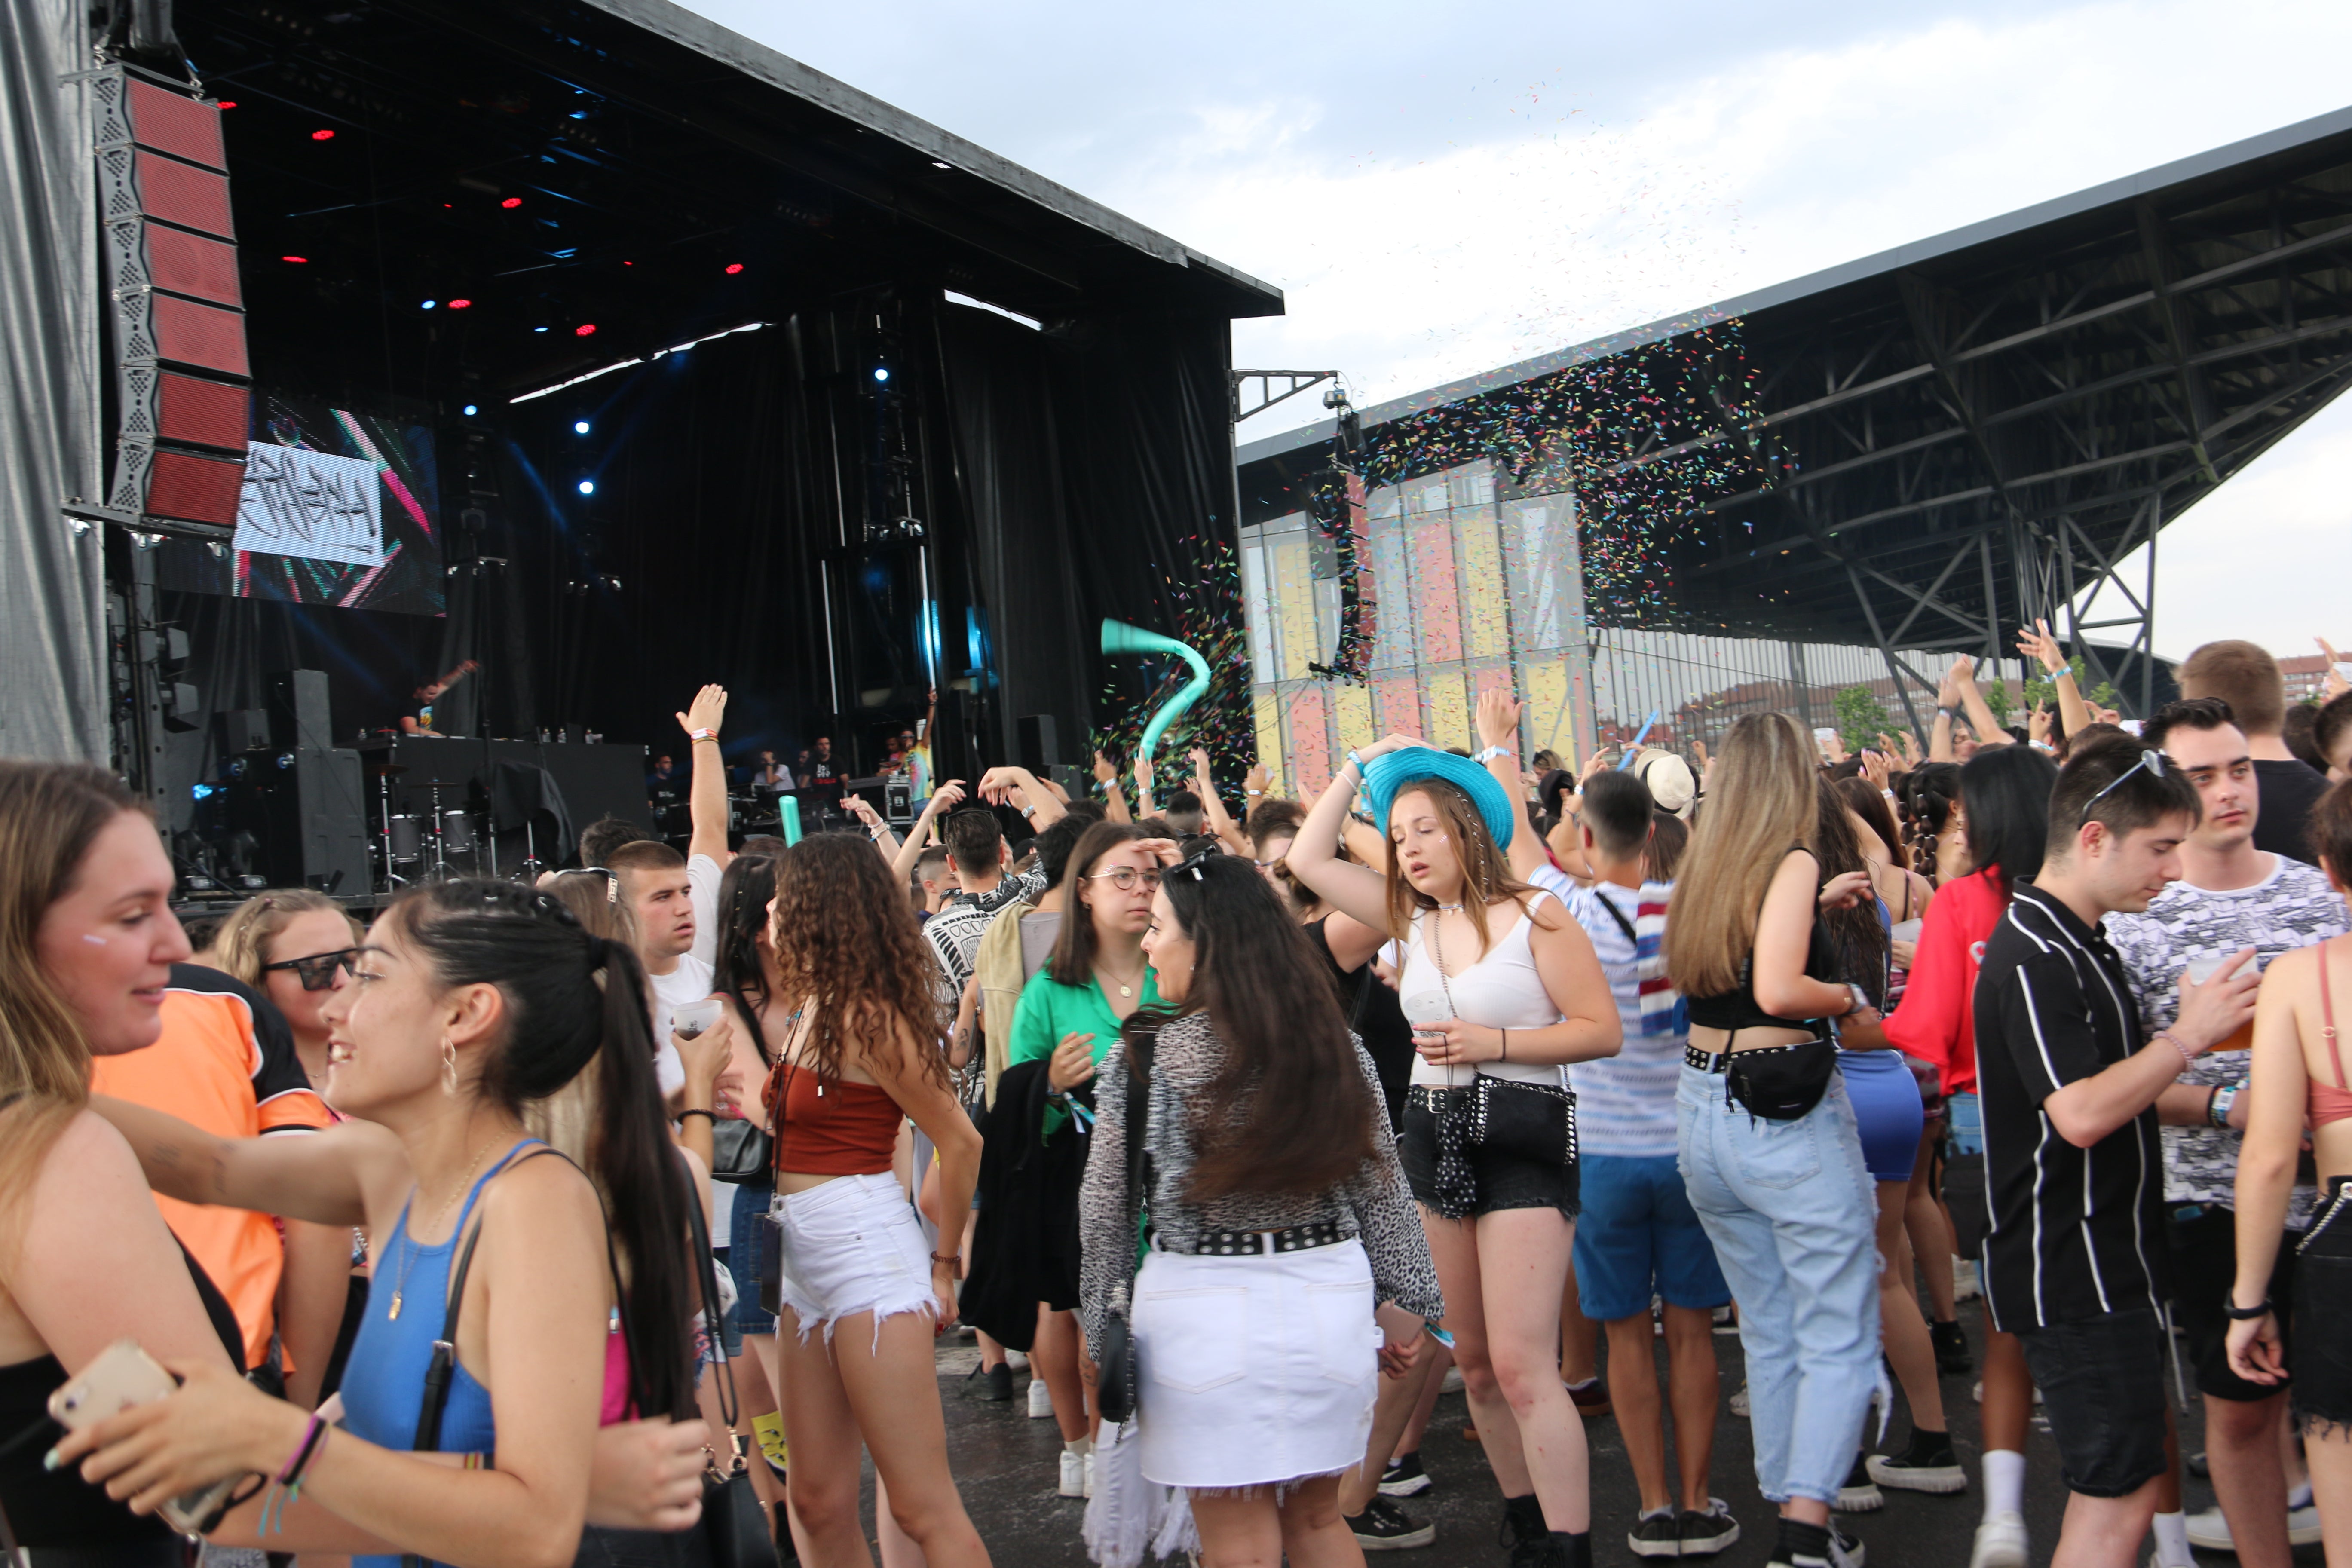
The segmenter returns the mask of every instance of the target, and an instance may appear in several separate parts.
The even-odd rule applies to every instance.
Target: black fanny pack
[[[1837,1068],[1836,1046],[1829,1039],[1816,1039],[1788,1046],[1763,1047],[1726,1054],[1720,1058],[1727,1081],[1727,1102],[1735,1102],[1756,1117],[1777,1121],[1796,1121],[1812,1110],[1822,1100]]]

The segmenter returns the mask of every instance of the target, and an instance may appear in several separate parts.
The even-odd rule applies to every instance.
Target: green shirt
[[[1097,979],[1090,975],[1085,985],[1071,986],[1054,980],[1050,967],[1041,967],[1024,984],[1014,1014],[1006,1057],[1007,1067],[1033,1059],[1050,1059],[1066,1033],[1092,1034],[1091,1058],[1097,1068],[1119,1036],[1121,1025]],[[1161,1006],[1154,970],[1145,969],[1139,1008]],[[1062,1104],[1048,1104],[1044,1131],[1048,1137],[1068,1123],[1069,1112]]]

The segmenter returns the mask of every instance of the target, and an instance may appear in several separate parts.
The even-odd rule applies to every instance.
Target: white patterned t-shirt
[[[2222,960],[2251,945],[2260,968],[2280,954],[2347,931],[2347,906],[2318,870],[2285,856],[2271,856],[2275,863],[2269,877],[2248,888],[2222,890],[2202,889],[2184,880],[2170,884],[2142,914],[2108,914],[2104,928],[2131,976],[2142,1023],[2150,1037],[2175,1021],[2179,1008],[2178,981],[2186,965],[2198,959]],[[2167,1204],[2234,1204],[2234,1182],[2242,1134],[2236,1130],[2168,1125],[2161,1128]],[[2178,1081],[2202,1087],[2243,1083],[2249,1068],[2245,1051],[2204,1053]],[[2311,1184],[2298,1183],[2288,1205],[2289,1228],[2306,1226],[2316,1194]]]

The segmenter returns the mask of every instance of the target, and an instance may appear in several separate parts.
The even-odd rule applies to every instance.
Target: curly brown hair
[[[777,965],[777,993],[805,1006],[810,1021],[803,1060],[825,1082],[838,1082],[854,1041],[866,1047],[894,1039],[901,1026],[917,1044],[919,1069],[943,1089],[951,1086],[945,1057],[934,1046],[940,1032],[934,985],[938,963],[923,938],[909,902],[872,846],[860,836],[817,833],[777,857],[770,937]]]

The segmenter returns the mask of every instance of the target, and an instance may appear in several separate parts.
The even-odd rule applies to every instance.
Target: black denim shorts
[[[2294,1311],[2301,1331],[2293,1345],[2293,1409],[2307,1432],[2340,1433],[2352,1429],[2352,1346],[2343,1331],[2347,1314],[2352,1312],[2352,1178],[2338,1176],[2327,1181],[2317,1217],[2304,1239],[2295,1263]]]
[[[1552,1207],[1572,1221],[1578,1214],[1579,1197],[1575,1168],[1530,1161],[1471,1148],[1465,1151],[1476,1189],[1472,1215],[1510,1209]],[[1399,1145],[1400,1161],[1415,1200],[1435,1210],[1438,1149],[1436,1117],[1431,1103],[1437,1096],[1465,1091],[1416,1089],[1409,1093]]]
[[[2044,1411],[2061,1456],[2062,1472],[2070,1489],[2095,1498],[2125,1498],[2166,1470],[2166,1336],[2163,1321],[2152,1306],[2142,1306],[2102,1316],[2021,1331],[2019,1336],[2032,1381],[2044,1397]]]
[[[2234,1211],[2218,1205],[2174,1205],[2168,1213],[2168,1231],[2171,1247],[2174,1321],[2183,1335],[2200,1394],[2229,1401],[2257,1402],[2282,1392],[2287,1384],[2266,1385],[2242,1379],[2229,1368],[2226,1342],[2230,1321],[2223,1309],[2237,1271]],[[2296,1347],[2291,1332],[2298,1233],[2286,1233],[2276,1257],[2268,1295],[2274,1304],[2287,1366],[2294,1371]]]

